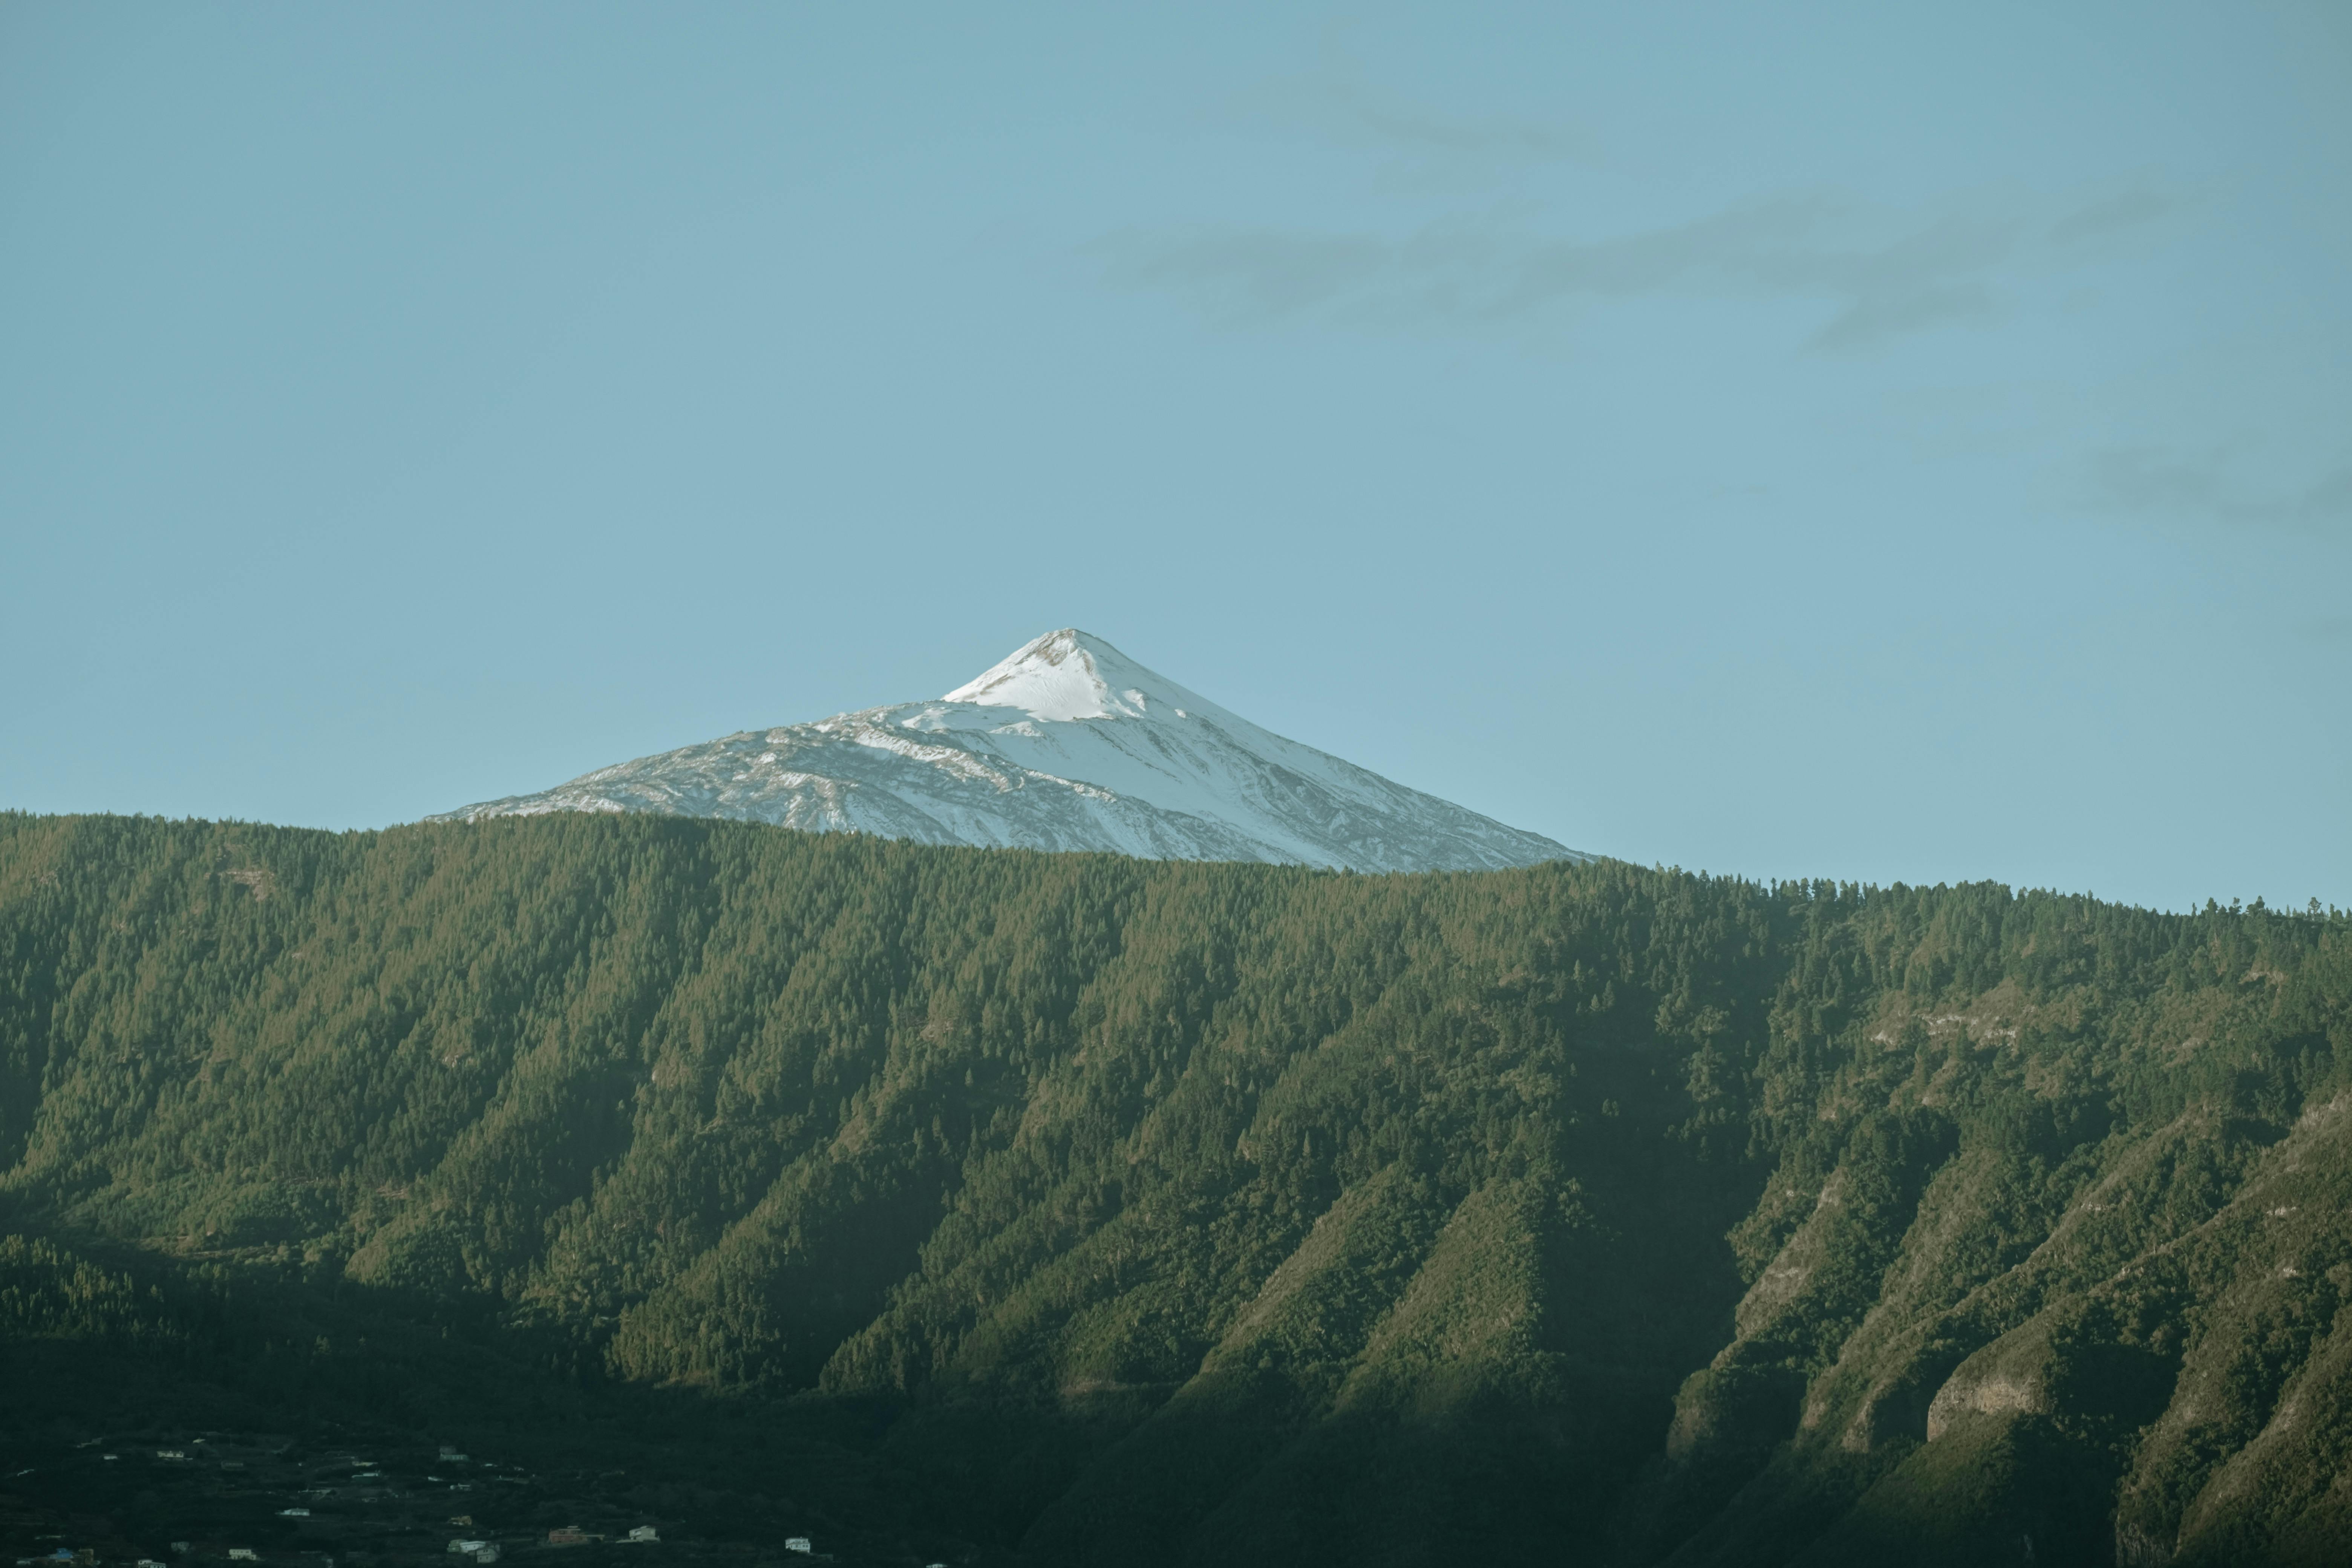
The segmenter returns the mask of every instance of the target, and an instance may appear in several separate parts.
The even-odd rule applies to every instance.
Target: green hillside
[[[239,825],[0,816],[0,1367],[15,1431],[162,1402],[287,1426],[325,1412],[402,1429],[470,1424],[690,1468],[748,1510],[789,1485],[885,1542],[1041,1564],[2344,1563],[2351,1536],[2352,921],[2257,907],[2174,916],[2000,888],[1771,887],[1609,864],[1399,878],[950,848],[675,819],[569,816],[338,835]]]

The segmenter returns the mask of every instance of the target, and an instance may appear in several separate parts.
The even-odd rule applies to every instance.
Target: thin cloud
[[[1592,240],[1549,237],[1498,224],[1445,220],[1400,237],[1243,226],[1122,231],[1097,243],[1108,284],[1168,293],[1221,323],[1239,326],[1317,318],[1394,327],[1492,330],[1577,302],[1667,294],[1817,299],[1831,307],[1811,346],[1830,351],[1860,349],[1904,335],[1999,316],[1999,280],[2008,269],[2053,263],[2042,237],[2081,218],[2100,233],[2116,233],[2164,209],[2144,202],[2125,210],[2112,198],[2051,216],[2030,203],[1990,204],[1921,217],[1819,195],[1789,195],[1651,230]]]
[[[2103,510],[2127,514],[2244,525],[2324,528],[2352,521],[2352,460],[2337,465],[2306,485],[2261,494],[2235,479],[2221,454],[2191,454],[2163,447],[2114,447],[2093,455],[2090,464],[2091,500]]]
[[[1517,115],[1456,115],[1371,80],[1346,46],[1347,26],[1328,32],[1319,68],[1303,75],[1265,82],[1235,97],[1232,104],[1244,117],[1303,131],[1345,145],[1380,148],[1416,161],[1461,168],[1583,157],[1590,151],[1587,138],[1563,126]]]
[[[2179,205],[2171,197],[2147,188],[2131,188],[2085,205],[2052,224],[2048,236],[2056,245],[2072,246],[2095,242],[2146,226],[2172,214]]]
[[[1562,130],[1519,117],[1456,118],[1374,85],[1351,73],[1330,73],[1280,85],[1260,100],[1298,120],[1351,140],[1367,139],[1416,153],[1488,158],[1546,160],[1571,157],[1583,151],[1581,140]]]
[[[1861,297],[1847,306],[1811,337],[1812,345],[1823,349],[1859,349],[1887,339],[1939,327],[1990,319],[1999,313],[1991,289],[1980,280],[1941,286],[1914,287],[1882,295]]]

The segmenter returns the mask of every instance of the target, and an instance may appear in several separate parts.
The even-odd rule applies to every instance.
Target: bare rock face
[[[1963,1412],[1992,1415],[2041,1415],[2052,1409],[2048,1391],[2035,1375],[1994,1365],[1978,1369],[1966,1364],[1931,1402],[1927,1419],[1927,1436],[1931,1443],[1943,1436]]]
[[[1588,857],[1261,729],[1130,659],[1100,637],[1066,628],[1038,637],[980,676],[933,701],[896,704],[735,735],[599,770],[545,792],[476,804],[431,819],[461,821],[562,811],[646,812],[767,822],[813,831],[855,831],[927,843],[1111,852],[1150,858],[1264,861],[1375,871],[1496,868]]]

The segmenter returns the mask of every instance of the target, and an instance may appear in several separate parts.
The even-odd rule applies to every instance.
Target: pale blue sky
[[[2352,20],[2341,4],[1171,7],[9,5],[0,28],[0,805],[374,826],[740,729],[945,691],[1039,631],[1074,623],[1265,725],[1583,849],[1721,871],[1912,881],[1990,878],[2177,906],[2210,896],[2352,903]]]

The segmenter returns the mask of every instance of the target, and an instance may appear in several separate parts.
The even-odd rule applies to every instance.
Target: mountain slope
[[[578,1377],[552,1405],[638,1390],[695,1426],[805,1421],[866,1457],[868,1497],[903,1497],[927,1527],[1028,1563],[2091,1563],[2340,1564],[2352,1491],[2352,924],[2252,908],[2175,916],[1999,888],[1762,887],[1600,862],[1435,879],[944,848],[671,818],[567,816],[348,835],[148,820],[0,818],[0,1226],[176,1269],[249,1304],[267,1284],[316,1290],[345,1328],[288,1326],[266,1352],[141,1333],[141,1301],[0,1237],[0,1356],[49,1367],[78,1331],[131,1367],[287,1391],[362,1383],[393,1335],[349,1316],[410,1310]],[[447,1415],[378,1372],[380,1416],[426,1434]],[[528,1384],[464,1419],[541,1428]],[[637,1468],[618,1426],[596,1470]]]
[[[1115,852],[1152,858],[1272,861],[1375,871],[1491,868],[1585,857],[1262,729],[1136,663],[1097,637],[1068,628],[1037,638],[979,677],[935,701],[890,705],[769,730],[747,731],[597,771],[548,791],[476,805],[431,819],[466,821],[558,811],[650,812],[766,822],[813,831],[855,831],[927,843]]]

